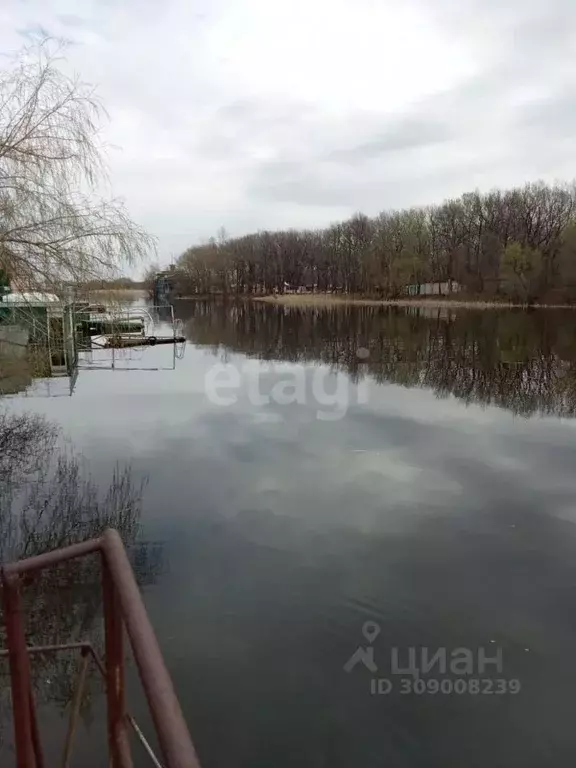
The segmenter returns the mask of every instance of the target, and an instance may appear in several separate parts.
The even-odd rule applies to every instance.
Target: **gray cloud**
[[[557,94],[548,96],[529,102],[518,111],[517,124],[520,129],[527,129],[540,134],[557,137],[575,138],[576,130],[576,96],[575,92],[569,93],[561,92]]]
[[[306,205],[343,205],[351,211],[365,206],[370,213],[391,204],[404,205],[429,201],[474,187],[513,184],[541,176],[551,179],[576,173],[576,168],[565,155],[565,149],[550,145],[548,137],[568,137],[574,133],[576,114],[573,96],[576,78],[570,66],[576,41],[576,6],[565,0],[555,0],[543,6],[540,2],[514,2],[505,8],[493,2],[474,0],[461,4],[448,0],[434,5],[438,20],[451,32],[466,36],[482,55],[483,65],[457,83],[414,103],[405,113],[374,128],[370,137],[299,161],[264,163],[255,172],[250,190],[257,199],[299,200]],[[340,166],[335,170],[327,162]]]
[[[91,22],[87,19],[72,13],[66,13],[64,14],[57,14],[56,19],[62,24],[67,27],[76,28],[91,27]]]
[[[0,11],[0,49],[7,51],[21,44],[16,29],[28,33],[40,26],[65,37],[72,29],[76,45],[69,50],[70,66],[86,80],[96,84],[112,118],[102,135],[107,144],[124,148],[109,152],[113,191],[124,197],[133,214],[159,237],[163,259],[225,226],[231,234],[282,226],[319,226],[360,209],[372,215],[384,208],[429,203],[477,187],[507,186],[538,178],[576,177],[576,160],[566,146],[576,127],[574,98],[576,75],[571,65],[576,51],[576,6],[572,0],[513,0],[503,5],[495,0],[409,0],[405,3],[342,0],[337,6],[327,0],[296,0],[290,7],[259,0],[198,0],[193,6],[186,0],[98,3],[87,0],[33,0]]]
[[[354,163],[361,160],[377,157],[387,153],[407,150],[415,148],[428,146],[449,141],[454,135],[449,124],[420,117],[412,118],[408,116],[395,121],[388,127],[384,128],[381,136],[362,143],[350,149],[336,150],[329,155],[328,159],[337,162],[347,162]]]

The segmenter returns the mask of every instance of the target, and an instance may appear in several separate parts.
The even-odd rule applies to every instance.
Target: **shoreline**
[[[426,297],[403,299],[374,299],[350,296],[335,295],[318,293],[317,294],[239,295],[229,294],[226,298],[222,294],[182,296],[174,299],[174,301],[200,301],[215,300],[250,301],[273,304],[289,307],[314,308],[328,308],[336,306],[408,307],[431,308],[478,309],[484,310],[493,309],[499,310],[520,309],[524,310],[533,309],[563,309],[576,310],[576,304],[525,304],[508,301],[494,301],[469,298],[455,299],[444,297]]]
[[[280,295],[254,296],[248,298],[254,301],[297,307],[330,307],[340,305],[375,306],[384,306],[474,309],[576,309],[576,305],[557,304],[527,304],[499,301],[483,301],[479,299],[453,299],[442,297],[436,298],[432,297],[428,298],[423,297],[411,299],[369,299],[358,297],[338,296],[326,294],[284,294]]]
[[[94,289],[90,289],[87,291],[90,296],[100,297],[100,298],[109,296],[119,298],[142,298],[148,295],[148,292],[143,288],[98,288]]]

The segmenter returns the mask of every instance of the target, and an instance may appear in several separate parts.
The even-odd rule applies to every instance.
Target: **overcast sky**
[[[232,0],[3,0],[0,9],[0,52],[14,50],[39,29],[71,41],[68,60],[82,78],[96,85],[111,117],[102,134],[110,145],[109,162],[113,192],[125,199],[132,216],[157,236],[162,262],[214,234],[223,225],[232,236],[264,228],[320,226],[362,210],[371,215],[383,209],[429,203],[470,190],[512,185],[535,179],[571,179],[576,176],[576,0]]]

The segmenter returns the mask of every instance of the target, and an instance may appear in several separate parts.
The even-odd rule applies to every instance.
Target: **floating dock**
[[[149,346],[163,345],[185,343],[187,339],[183,336],[169,336],[165,337],[147,336],[140,337],[122,336],[109,336],[105,341],[101,348],[108,349],[125,348]]]

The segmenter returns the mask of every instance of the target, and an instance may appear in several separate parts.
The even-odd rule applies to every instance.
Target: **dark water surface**
[[[225,305],[182,301],[176,308],[189,342],[174,371],[81,371],[72,398],[21,397],[4,401],[10,412],[34,411],[59,424],[103,488],[116,462],[130,462],[135,480],[150,478],[143,498],[142,537],[162,544],[165,565],[143,592],[204,768],[238,766],[254,768],[397,767],[569,766],[576,752],[576,315],[570,312],[414,311],[366,308],[302,311],[261,304]],[[412,647],[420,651],[475,655],[473,675],[433,669],[421,678],[452,684],[415,692],[411,675],[394,673],[390,660],[395,648],[404,669]],[[85,721],[78,765],[106,765],[101,701],[96,700]],[[141,355],[143,366],[170,364],[170,348],[154,348]],[[502,657],[502,671],[490,664],[478,675],[477,649]],[[374,650],[351,670],[344,667],[358,647]],[[130,707],[146,724],[145,709],[135,691],[130,691]],[[371,692],[372,679],[388,679],[392,690],[379,696]],[[61,720],[56,704],[43,721]],[[456,680],[464,680],[465,692],[449,692]]]

